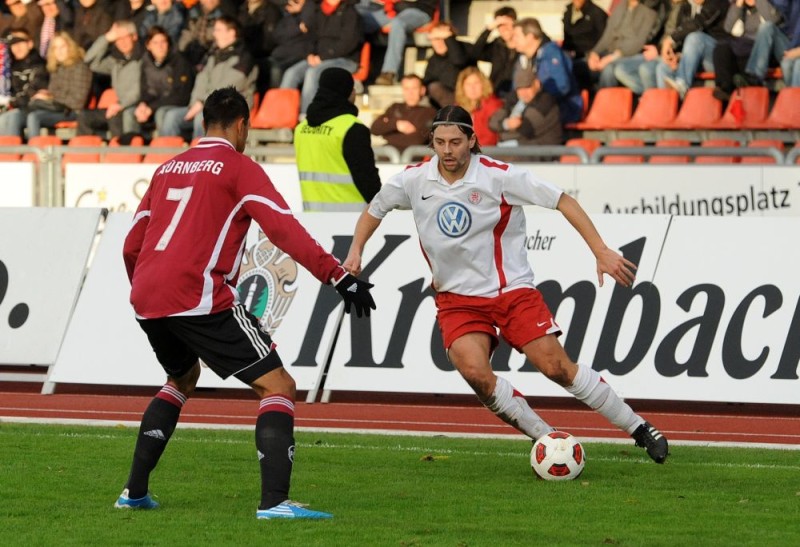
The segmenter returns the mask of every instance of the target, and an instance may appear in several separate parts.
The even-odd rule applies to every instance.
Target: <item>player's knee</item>
[[[176,378],[174,377],[170,377],[170,382],[182,393],[188,397],[192,394],[196,387],[200,374],[201,369],[198,361],[185,375]]]
[[[564,387],[571,385],[574,375],[572,368],[568,365],[574,365],[569,361],[565,361],[563,359],[555,358],[548,360],[537,368],[552,381]]]

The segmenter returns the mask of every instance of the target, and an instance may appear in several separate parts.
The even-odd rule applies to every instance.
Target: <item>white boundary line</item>
[[[530,440],[521,434],[494,434],[416,431],[408,430],[384,430],[341,428],[295,427],[295,431],[306,432],[362,434],[407,436],[420,437],[467,438],[516,440]],[[0,416],[0,425],[7,423],[57,425],[76,425],[100,427],[121,427],[139,428],[140,421],[91,420],[85,419],[10,417]],[[785,450],[800,450],[800,444],[764,443],[714,441],[669,440],[670,444],[676,446],[725,447],[778,449]],[[193,423],[178,423],[178,429],[235,430],[252,430],[254,425],[240,425]],[[626,438],[582,437],[580,441],[590,443],[623,444],[631,444],[633,440]]]

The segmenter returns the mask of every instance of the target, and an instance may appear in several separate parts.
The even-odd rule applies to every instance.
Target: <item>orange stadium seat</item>
[[[660,128],[672,122],[676,117],[678,112],[679,96],[676,90],[669,88],[663,89],[655,88],[645,90],[641,97],[637,107],[631,118],[623,127],[625,129],[645,129]]]
[[[706,87],[693,87],[688,90],[686,95],[675,119],[671,122],[663,125],[662,129],[694,129],[707,127],[715,122],[720,118],[722,110],[722,105],[719,100],[713,97],[713,89]]]
[[[90,98],[87,109],[105,109],[112,104],[116,103],[118,101],[116,91],[112,88],[108,88],[101,93],[99,100],[94,97]],[[55,129],[69,129],[73,130],[77,128],[77,120],[69,120],[67,121],[60,121],[55,124]]]
[[[53,146],[61,146],[62,142],[61,138],[55,135],[35,135],[37,136],[30,137],[27,142],[28,146],[42,148]],[[29,161],[38,162],[39,156],[36,154],[31,152],[23,155],[22,160],[25,161]]]
[[[628,164],[633,163],[644,163],[644,156],[640,155],[615,155],[607,155],[602,158],[602,163],[607,164],[617,164],[624,163]],[[614,139],[606,145],[609,147],[617,148],[636,147],[642,147],[645,145],[643,139],[628,138]]]
[[[733,94],[722,117],[718,120],[704,127],[708,129],[733,129],[748,128],[752,124],[763,123],[769,112],[769,90],[765,87],[741,87]]]
[[[740,157],[736,156],[699,156],[695,159],[695,163],[711,164],[724,163],[739,163]],[[740,147],[740,144],[737,140],[721,138],[719,139],[710,139],[702,142],[701,147],[707,148],[710,147]]]
[[[297,124],[300,111],[300,91],[296,89],[288,89],[274,88],[268,90],[261,102],[259,109],[251,121],[251,128],[256,129],[273,129],[284,128],[293,129]]]
[[[600,130],[620,128],[624,127],[630,119],[632,114],[633,94],[630,89],[623,87],[611,87],[598,90],[590,107],[585,120],[576,123],[566,124],[566,128],[581,130]]]
[[[359,60],[359,65],[357,69],[353,74],[353,79],[362,83],[367,80],[370,72],[371,54],[371,45],[369,41],[365,41],[362,47]]]
[[[775,130],[788,129],[800,129],[800,99],[800,87],[784,87],[779,91],[774,103],[769,113],[765,119],[761,121],[750,121],[746,124],[748,129],[763,129],[767,130],[771,129]]]
[[[589,156],[602,144],[600,140],[588,138],[571,138],[564,144],[567,146],[583,148]],[[575,155],[562,155],[560,159],[560,163],[580,163],[579,157]]]
[[[177,135],[175,136],[158,136],[153,138],[149,145],[152,148],[182,148],[185,146],[185,142],[182,137]],[[155,163],[160,164],[169,160],[177,154],[177,152],[147,152],[142,161],[144,163]]]
[[[767,148],[771,147],[776,149],[783,154],[785,147],[783,141],[776,139],[753,139],[748,144],[748,148]],[[741,157],[741,163],[754,164],[776,164],[776,159],[768,156],[755,156],[753,157]]]
[[[648,163],[661,164],[689,163],[689,156],[651,156]],[[662,139],[655,142],[655,147],[690,147],[691,145],[690,141],[686,139]]]
[[[23,145],[22,138],[17,135],[0,135],[0,147],[10,146],[10,147]],[[0,153],[0,161],[7,162],[14,162],[20,160],[22,154],[16,153]]]
[[[106,163],[140,163],[142,159],[142,154],[122,151],[114,151],[113,149],[120,147],[119,138],[114,136],[109,142],[109,149],[104,155],[102,160]],[[136,135],[131,138],[130,146],[144,146],[144,139],[140,136]]]
[[[100,152],[65,152],[62,157],[63,163],[98,163],[100,160]],[[72,137],[68,142],[66,146],[75,148],[88,147],[96,147],[103,146],[104,142],[102,138],[96,135],[84,135]]]

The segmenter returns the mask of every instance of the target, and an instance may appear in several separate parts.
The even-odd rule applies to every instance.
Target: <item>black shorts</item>
[[[160,364],[169,375],[176,378],[186,375],[199,358],[222,379],[234,376],[248,385],[263,375],[282,366],[282,362],[274,349],[275,345],[269,335],[261,329],[257,319],[240,304],[230,309],[215,314],[196,316],[180,316],[138,320],[141,327],[145,332]]]

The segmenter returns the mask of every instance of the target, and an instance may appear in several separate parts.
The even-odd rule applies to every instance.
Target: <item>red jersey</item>
[[[256,221],[270,240],[325,284],[345,273],[337,259],[323,249],[292,214],[288,205],[260,166],[245,155],[241,154],[225,139],[205,137],[195,146],[160,166],[156,171],[135,215],[124,245],[123,254],[128,276],[132,283],[131,302],[138,317],[149,319],[180,315],[204,315],[226,310],[239,302],[236,284],[246,236],[252,220]]]

